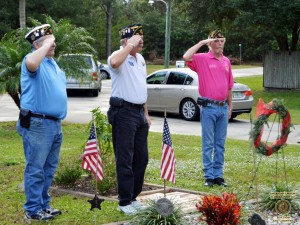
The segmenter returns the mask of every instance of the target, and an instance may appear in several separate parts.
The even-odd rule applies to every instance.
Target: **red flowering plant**
[[[240,224],[241,210],[241,206],[238,199],[237,199],[235,194],[231,193],[229,194],[225,192],[222,196],[208,195],[204,196],[196,203],[196,207],[198,211],[202,214],[199,218],[199,221],[205,221],[209,225],[236,225]]]

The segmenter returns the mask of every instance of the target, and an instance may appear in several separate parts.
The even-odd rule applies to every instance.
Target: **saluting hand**
[[[137,47],[138,45],[143,43],[143,41],[142,36],[138,35],[134,35],[129,39],[127,40],[127,44],[129,44],[133,46],[133,47]]]
[[[210,43],[218,39],[215,39],[217,38],[213,39],[207,39],[200,41],[202,45],[205,45]]]
[[[49,44],[51,47],[55,42],[55,38],[53,35],[52,37],[50,36],[46,38],[45,38],[42,43],[42,46]]]

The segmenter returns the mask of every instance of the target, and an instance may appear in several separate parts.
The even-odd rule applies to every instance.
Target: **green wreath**
[[[267,156],[269,156],[276,152],[286,143],[288,136],[291,131],[291,119],[289,111],[285,107],[280,100],[274,99],[269,103],[265,104],[261,98],[256,107],[256,116],[257,120],[253,122],[254,126],[252,130],[251,129],[250,135],[253,141],[253,145],[257,152]],[[282,121],[281,134],[271,146],[267,145],[267,143],[261,142],[261,138],[263,133],[264,124],[267,124],[267,120],[272,113],[277,113]]]

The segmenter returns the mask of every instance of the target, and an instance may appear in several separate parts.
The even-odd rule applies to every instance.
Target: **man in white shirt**
[[[146,71],[146,66],[144,58],[140,53],[143,47],[143,33],[141,24],[133,24],[120,29],[121,41],[121,48],[113,53],[108,59],[108,65],[111,72],[112,88],[112,92],[110,100],[110,107],[108,111],[108,119],[112,127],[112,132],[117,174],[118,190],[119,205],[118,209],[127,214],[135,214],[139,206],[136,197],[141,193],[144,180],[144,176],[148,161],[148,151],[147,140],[150,123],[151,123],[146,105],[147,98]]]

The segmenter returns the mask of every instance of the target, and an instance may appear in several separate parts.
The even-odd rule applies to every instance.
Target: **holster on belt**
[[[124,103],[124,100],[122,98],[114,97],[110,97],[110,101],[109,102],[111,106],[118,107],[122,107]]]
[[[197,100],[197,104],[201,106],[206,107],[208,103],[208,100],[201,97],[198,97]]]
[[[30,126],[31,111],[26,109],[22,109],[21,107],[19,114],[20,125],[25,128],[29,128]]]

